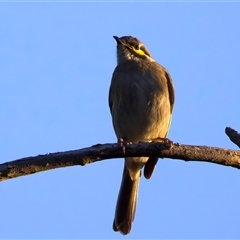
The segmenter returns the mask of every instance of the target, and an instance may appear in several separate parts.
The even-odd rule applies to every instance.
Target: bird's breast
[[[114,76],[113,74],[112,85],[118,89],[114,89],[114,95],[112,109],[113,124],[117,136],[127,141],[135,142],[160,137],[165,137],[166,133],[168,130],[169,122],[171,117],[170,110],[170,106],[166,80],[163,73],[157,69],[143,68],[139,68],[137,72],[135,69],[120,72],[114,81]]]

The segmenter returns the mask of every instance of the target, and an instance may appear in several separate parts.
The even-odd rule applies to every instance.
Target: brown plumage
[[[117,56],[118,64],[113,73],[109,94],[109,104],[112,117],[113,126],[118,139],[122,139],[127,142],[150,141],[159,138],[165,138],[168,133],[171,121],[174,99],[174,90],[172,81],[170,76],[164,67],[156,63],[144,45],[137,39],[129,36],[120,38],[113,36],[117,42]],[[119,231],[123,234],[127,234],[130,232],[136,209],[139,182],[141,174],[141,170],[144,165],[144,175],[148,180],[151,176],[158,159],[155,157],[133,157],[131,158],[125,158],[125,161],[122,180],[117,202],[113,227],[114,231]]]

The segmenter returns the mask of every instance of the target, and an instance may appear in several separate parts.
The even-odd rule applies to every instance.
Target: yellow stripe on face
[[[133,47],[132,50],[137,53],[137,54],[142,56],[146,56],[146,55],[144,51],[140,49],[137,49]]]

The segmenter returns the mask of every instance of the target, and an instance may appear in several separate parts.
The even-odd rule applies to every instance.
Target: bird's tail
[[[123,176],[117,202],[115,213],[115,218],[113,222],[113,230],[115,231],[119,231],[123,234],[125,235],[129,233],[131,229],[131,225],[134,219],[138,194],[138,190],[140,177],[140,171],[142,170],[139,170],[139,174],[137,176],[134,180],[131,179],[128,171],[125,165],[124,167]]]

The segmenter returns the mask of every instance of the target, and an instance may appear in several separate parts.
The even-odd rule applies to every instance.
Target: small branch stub
[[[239,133],[233,129],[229,127],[226,127],[225,132],[228,136],[230,140],[234,143],[240,148],[240,133]]]

